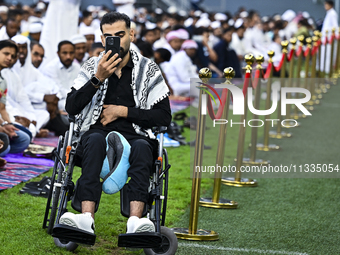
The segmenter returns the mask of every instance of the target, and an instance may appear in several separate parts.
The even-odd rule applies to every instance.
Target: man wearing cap
[[[75,54],[75,45],[69,41],[65,40],[58,43],[58,53],[57,51],[58,56],[53,60],[43,67],[42,72],[45,75],[55,81],[59,88],[59,100],[58,107],[61,112],[65,111],[65,102],[67,94],[71,88],[75,79],[78,75],[80,69],[80,65],[74,62]]]
[[[29,34],[28,38],[32,41],[40,42],[38,41],[40,41],[40,37],[43,25],[41,24],[43,23],[37,22],[35,23],[30,24],[29,29]]]
[[[242,61],[244,57],[244,55],[248,53],[246,50],[244,42],[244,36],[245,28],[243,24],[243,20],[241,19],[237,19],[234,25],[235,30],[232,35],[232,39],[230,44],[230,48],[234,50],[235,50],[239,60]]]
[[[59,93],[59,89],[56,83],[51,79],[45,76],[37,69],[33,65],[31,59],[30,41],[27,37],[20,35],[16,35],[11,39],[17,43],[19,51],[18,52],[18,60],[13,68],[21,79],[22,84],[36,112],[37,124],[37,128],[43,127],[49,125],[49,129],[57,133],[55,135],[63,135],[68,128],[61,119],[60,113],[56,114],[56,109],[58,109],[58,102],[60,97]]]
[[[196,50],[199,48],[196,42],[192,40],[185,40],[181,47],[182,50],[172,56],[170,61],[167,67],[164,71],[168,80],[168,82],[173,91],[174,96],[190,96],[190,78],[197,78],[197,66],[193,64],[192,59],[196,54]]]
[[[216,63],[215,64],[220,71],[222,71],[227,67],[233,67],[235,71],[235,78],[241,78],[242,76],[240,64],[236,53],[233,49],[230,49],[230,44],[232,39],[232,35],[233,31],[232,28],[227,28],[229,29],[224,30],[223,34],[222,39],[219,43],[215,45],[213,49],[214,49],[218,57],[218,59]]]
[[[74,45],[75,47],[75,51],[74,62],[79,63],[77,64],[81,65],[86,61],[88,57],[88,53],[86,51],[86,45],[87,41],[85,36],[80,34],[75,34],[77,35],[72,36],[70,40]]]

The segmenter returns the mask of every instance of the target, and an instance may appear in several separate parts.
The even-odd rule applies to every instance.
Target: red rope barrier
[[[309,46],[304,53],[304,57],[307,57],[310,51],[310,50]]]
[[[332,44],[335,38],[335,35],[333,33],[332,35],[329,43]]]
[[[313,57],[315,53],[316,54],[318,50],[318,46],[316,46],[318,45],[314,46],[311,54]]]
[[[283,53],[282,56],[281,60],[278,67],[276,67],[274,66],[275,71],[278,72],[279,72],[282,67],[284,60],[287,54],[288,53]]]
[[[296,57],[299,57],[302,51],[302,47],[301,44],[296,52]]]
[[[287,60],[289,63],[294,55],[294,51],[295,50],[291,49],[288,57],[287,56]]]
[[[266,72],[264,76],[264,79],[268,79],[270,75],[270,74],[273,64],[271,61],[269,64],[268,62],[268,66]]]
[[[247,72],[246,71],[245,78],[243,88],[243,92],[244,98],[247,92],[249,81],[251,81],[251,74]]]
[[[228,90],[227,89],[223,89],[221,98],[220,102],[221,102],[217,111],[216,115],[215,115],[212,104],[211,99],[209,96],[208,105],[208,111],[209,115],[212,120],[216,119],[220,119],[222,115],[223,111],[227,96],[228,92]],[[206,84],[205,84],[203,85],[208,85]]]
[[[252,86],[255,90],[258,84],[258,82],[260,78],[261,72],[262,70],[257,69],[255,73],[254,82],[253,81]]]
[[[328,42],[328,37],[326,35],[325,40],[323,43],[323,45],[326,45]]]

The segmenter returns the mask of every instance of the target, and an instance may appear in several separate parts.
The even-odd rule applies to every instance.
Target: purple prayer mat
[[[32,143],[40,145],[56,147],[58,146],[58,141],[59,137],[57,136],[49,136],[45,138],[34,138],[32,142]]]
[[[54,161],[50,159],[42,158],[38,158],[23,156],[23,154],[22,153],[19,153],[15,154],[8,154],[4,157],[3,158],[9,163],[17,163],[33,165],[40,165],[44,166],[53,167],[54,163]],[[7,166],[3,167],[6,168],[6,167]]]
[[[10,188],[22,182],[28,181],[29,180],[49,170],[51,168],[48,166],[32,165],[13,163],[7,163],[3,168],[7,170],[1,171],[0,172],[0,190],[4,190],[5,189]]]

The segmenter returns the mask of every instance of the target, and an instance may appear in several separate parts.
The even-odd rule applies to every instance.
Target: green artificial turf
[[[212,242],[179,241],[178,254],[296,254],[300,253],[315,254],[340,254],[338,243],[340,224],[338,214],[340,207],[339,179],[301,178],[297,179],[287,178],[258,178],[259,187],[253,188],[235,188],[221,185],[221,197],[234,200],[239,203],[238,209],[231,210],[200,208],[199,213],[198,227],[218,232],[220,240]],[[271,139],[271,143],[275,143],[281,146],[281,152],[258,152],[256,157],[271,160],[272,164],[331,163],[339,163],[339,125],[338,114],[340,89],[338,85],[331,88],[330,92],[322,98],[322,105],[316,107],[312,117],[300,120],[302,126],[288,131],[293,132],[293,137],[281,140]],[[0,254],[72,254],[55,246],[52,238],[41,227],[47,199],[18,194],[24,183],[10,189],[0,192]],[[192,180],[190,176],[192,170],[189,163],[193,161],[194,148],[187,146],[176,148],[168,148],[169,160],[172,167],[170,171],[168,207],[166,225],[170,227],[188,227]],[[117,247],[117,237],[119,233],[125,233],[126,219],[120,215],[119,202],[119,194],[109,196],[103,193],[100,207],[96,217],[96,243],[93,247],[79,246],[74,254],[140,254],[140,251],[131,252]],[[213,146],[211,150],[204,150],[205,161],[215,163],[217,150],[218,132],[211,127],[211,122],[207,116],[207,129],[204,144]],[[228,128],[224,164],[232,164],[236,154],[239,128]],[[201,196],[207,197],[212,195],[213,178],[202,178]],[[186,127],[184,134],[188,141],[192,139],[189,131]],[[246,132],[246,145],[250,140],[250,128]],[[52,175],[50,171],[31,181],[37,181],[45,175]],[[81,174],[78,168],[75,172],[75,179]],[[261,142],[263,131],[259,130],[259,142]],[[249,150],[245,148],[245,155],[249,155]]]
[[[198,228],[219,232],[219,240],[210,242],[188,241],[179,241],[178,254],[340,254],[338,240],[340,233],[340,221],[339,217],[340,201],[340,180],[336,178],[318,178],[326,175],[316,174],[311,176],[299,174],[295,176],[288,174],[279,176],[283,178],[258,178],[258,188],[238,188],[221,185],[221,198],[236,200],[239,204],[238,209],[215,209],[200,207],[199,212]],[[340,165],[339,155],[340,147],[339,143],[340,137],[339,127],[340,87],[337,85],[332,87],[322,100],[320,105],[316,107],[311,116],[305,119],[300,119],[301,126],[291,129],[282,129],[293,133],[292,138],[278,139],[270,139],[270,143],[275,143],[281,147],[281,151],[263,152],[257,152],[257,158],[270,160],[272,165],[282,165],[327,164]],[[184,226],[188,224],[189,216],[189,209],[178,224]],[[204,196],[211,197],[212,189]],[[244,154],[250,154],[248,149]]]

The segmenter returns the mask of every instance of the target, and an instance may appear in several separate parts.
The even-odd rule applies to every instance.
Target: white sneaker
[[[147,218],[139,218],[136,216],[132,216],[128,219],[127,226],[127,233],[131,233],[150,232],[155,232],[155,227],[152,221]]]
[[[94,220],[91,215],[92,214],[88,212],[80,214],[75,214],[70,212],[66,212],[60,217],[59,224],[63,224],[80,229],[91,233],[94,234],[94,228],[95,228],[94,224]]]

